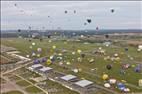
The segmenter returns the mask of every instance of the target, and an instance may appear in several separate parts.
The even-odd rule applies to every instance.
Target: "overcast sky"
[[[94,29],[99,26],[99,29],[142,29],[142,2],[138,1],[87,1],[38,1],[2,1],[1,4],[1,29],[26,29],[30,26],[34,29],[56,29],[59,27],[62,29]],[[85,25],[84,24],[88,18],[92,19],[92,23]],[[112,7],[114,10],[113,14],[111,11]],[[76,10],[76,13],[74,13],[74,10]],[[66,15],[65,11],[67,11]]]

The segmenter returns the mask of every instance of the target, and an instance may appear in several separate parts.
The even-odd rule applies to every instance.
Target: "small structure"
[[[34,70],[35,70],[39,69],[43,67],[41,64],[35,64],[30,67],[29,68],[29,69]]]
[[[92,88],[93,82],[92,82],[88,80],[81,80],[77,82],[76,81],[75,85],[79,86],[79,87],[88,89]]]
[[[69,74],[69,75],[62,76],[61,79],[65,81],[69,81],[73,82],[76,81],[77,77],[73,75]]]
[[[54,68],[46,67],[42,67],[44,68],[40,68],[39,71],[40,72],[44,74],[51,72],[53,69]]]

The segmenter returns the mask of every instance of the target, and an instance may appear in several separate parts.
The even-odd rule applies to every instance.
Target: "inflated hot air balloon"
[[[125,89],[125,85],[122,83],[118,83],[117,85],[120,90],[123,91]]]
[[[109,88],[112,86],[108,83],[106,83],[105,82],[104,87]]]
[[[91,23],[91,19],[87,19],[87,22],[90,23]]]
[[[32,56],[36,56],[36,52],[35,54],[33,51]]]
[[[135,67],[134,71],[136,72],[140,72],[141,71],[140,66],[141,65],[139,65]]]
[[[74,13],[76,13],[76,10],[74,10]]]
[[[78,49],[77,52],[80,54],[82,51]]]
[[[84,25],[87,25],[87,23],[84,23]]]
[[[112,65],[109,64],[105,67],[109,70],[112,69]]]
[[[49,38],[51,38],[51,35],[46,36]]]
[[[109,38],[109,37],[108,33],[106,36],[105,34],[105,38]]]
[[[67,12],[68,11],[65,11],[65,15]]]
[[[18,32],[21,32],[21,29],[18,29]]]
[[[125,51],[128,51],[128,48],[125,48]]]
[[[103,80],[107,80],[109,76],[107,74],[103,74],[102,78]]]
[[[32,45],[34,46],[35,44],[33,41]]]
[[[37,57],[40,57],[42,55],[38,54],[37,53]]]
[[[52,64],[52,62],[49,58],[46,63],[48,65]]]
[[[111,9],[112,14],[114,11],[114,9]]]
[[[50,59],[53,63],[55,60],[55,56],[50,56]]]
[[[72,52],[73,55],[75,55],[75,52]]]
[[[40,37],[40,42],[43,41],[42,37],[41,39]]]
[[[42,51],[42,48],[37,48],[37,51],[40,52]]]
[[[32,62],[35,64],[37,64],[41,62],[37,59],[36,59]]]
[[[55,44],[54,46],[52,46],[53,49],[57,49],[56,48]]]
[[[96,31],[97,30],[100,28],[96,27]]]
[[[13,5],[17,7],[17,4],[16,3]]]
[[[48,60],[46,58],[42,58],[41,61],[42,62],[46,62]]]
[[[84,52],[83,54],[82,52],[81,57],[84,58],[85,56]]]

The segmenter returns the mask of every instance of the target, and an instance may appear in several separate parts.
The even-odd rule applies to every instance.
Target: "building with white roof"
[[[93,84],[93,82],[86,80],[81,80],[77,82],[74,84],[83,88],[86,87],[88,88],[92,86]]]
[[[41,64],[35,64],[30,67],[30,68],[34,70],[35,70],[39,69],[43,67]]]
[[[65,81],[74,81],[77,77],[73,75],[69,74],[69,75],[62,76],[61,79]]]
[[[54,68],[47,67],[43,67],[39,69],[39,72],[43,73],[47,73],[52,71],[53,69]]]

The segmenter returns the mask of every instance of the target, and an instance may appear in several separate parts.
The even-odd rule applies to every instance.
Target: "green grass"
[[[19,91],[8,91],[10,92],[2,93],[3,94],[25,94]]]
[[[37,94],[43,91],[38,88],[34,86],[30,86],[30,87],[25,88],[25,92],[26,91],[31,94]]]
[[[24,80],[19,80],[21,81],[17,81],[16,84],[23,87],[26,87],[30,85],[30,83],[28,83],[28,82]]]
[[[38,40],[32,40],[32,42],[28,42],[28,40],[21,39],[15,38],[11,38],[7,39],[2,39],[2,44],[9,46],[12,46],[16,48],[23,53],[20,53],[25,56],[28,54],[31,54],[31,49],[29,49],[29,47],[34,41],[36,44],[37,45],[33,47],[33,50],[35,50],[39,47],[42,48],[43,52],[42,50],[41,56],[48,56],[52,55],[55,50],[53,50],[51,46],[56,45],[57,49],[56,50],[57,53],[62,53],[64,57],[64,65],[68,67],[70,69],[66,70],[59,66],[58,61],[56,61],[56,64],[53,64],[50,66],[57,70],[66,73],[71,73],[80,77],[88,79],[102,85],[104,82],[101,77],[102,77],[103,73],[107,73],[111,78],[114,78],[120,81],[123,80],[128,81],[126,82],[137,86],[138,86],[138,80],[141,79],[141,74],[139,73],[135,73],[133,70],[135,69],[132,67],[127,70],[125,75],[120,75],[119,72],[121,67],[121,63],[119,62],[128,63],[129,63],[133,65],[136,65],[135,62],[139,62],[142,61],[141,54],[142,56],[142,52],[138,53],[136,47],[129,46],[129,45],[127,46],[129,50],[126,53],[123,47],[114,45],[109,47],[105,47],[104,45],[100,44],[98,46],[98,43],[83,44],[83,42],[67,42],[67,44],[63,43],[66,42],[61,40],[56,41],[52,41],[50,44],[48,41],[48,39],[44,39],[42,43]],[[94,55],[91,52],[95,49],[99,49],[97,48],[101,47],[106,50],[107,55],[105,56],[111,56],[115,53],[118,53],[121,59],[117,62],[115,63],[111,61],[106,61],[104,60],[104,56]],[[78,62],[77,59],[78,57],[82,57],[78,54],[72,55],[71,52],[74,51],[78,51],[76,50],[80,49],[84,52],[86,52],[92,55],[86,55],[82,62]],[[70,70],[74,68],[81,68],[82,70],[82,71],[76,74]],[[113,66],[111,70],[107,70],[105,66],[109,64],[113,64],[111,65]],[[65,49],[71,51],[63,54],[60,49]],[[89,57],[89,59],[94,58],[95,62],[90,64],[88,59]],[[91,68],[97,68],[99,69],[95,72],[90,72]],[[127,55],[129,55],[133,57],[134,59],[133,61],[128,58]],[[137,91],[142,91],[142,89],[140,90],[138,90],[134,88],[132,88],[132,91],[136,92]],[[67,60],[71,62],[71,65],[66,65]],[[98,78],[95,76],[94,75],[98,75],[99,76]],[[74,59],[74,61],[71,60]],[[52,49],[52,51],[50,50]],[[37,58],[36,56],[35,58]],[[91,74],[95,74],[93,75]],[[68,57],[65,57],[66,56]]]

